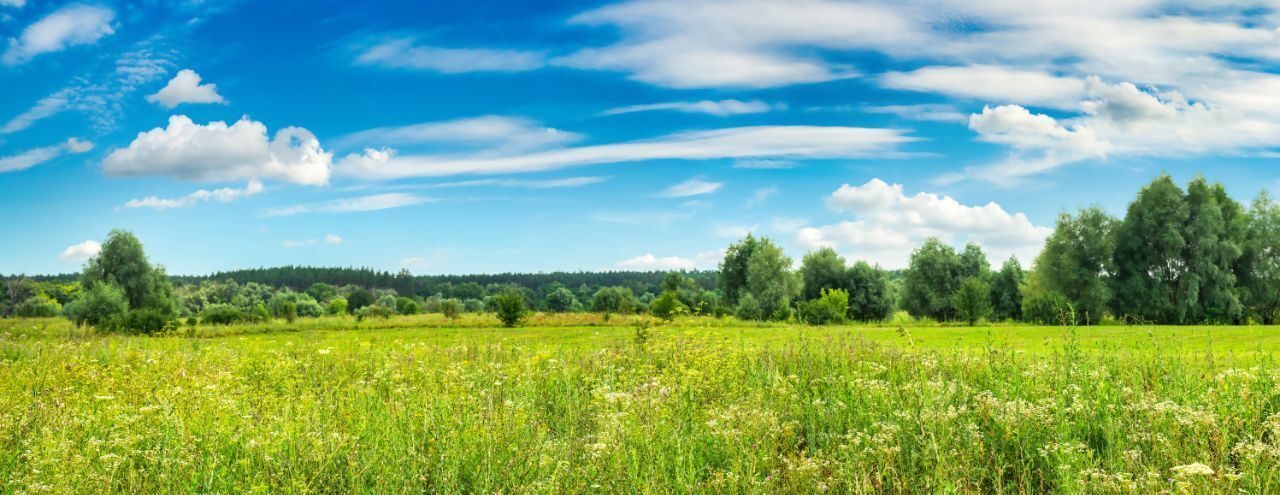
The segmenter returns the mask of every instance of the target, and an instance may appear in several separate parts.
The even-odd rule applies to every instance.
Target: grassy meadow
[[[647,319],[574,314],[535,317],[524,328],[500,328],[491,315],[468,315],[456,322],[435,314],[359,321],[345,317],[245,325],[185,327],[166,336],[98,335],[58,319],[0,319],[0,493],[1280,493],[1280,327],[796,326],[689,317],[664,326]]]

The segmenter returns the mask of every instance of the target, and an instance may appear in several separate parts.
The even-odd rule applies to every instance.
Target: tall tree
[[[879,321],[889,317],[893,310],[892,299],[888,285],[888,278],[885,271],[864,261],[858,261],[847,271],[847,282],[849,303],[847,317],[852,320],[859,321]]]
[[[1090,324],[1099,322],[1111,303],[1111,287],[1108,282],[1113,272],[1113,261],[1115,249],[1114,231],[1120,223],[1098,207],[1081,208],[1075,216],[1065,213],[1060,214],[1053,232],[1046,240],[1045,245],[1033,265],[1041,290],[1059,293],[1068,300],[1074,309],[1079,323]]]
[[[987,257],[979,245],[972,243],[967,243],[965,248],[959,255],[958,275],[962,278],[984,278],[988,273],[990,269],[990,264]]]
[[[955,314],[951,296],[959,286],[961,267],[961,260],[952,247],[943,243],[938,238],[928,238],[924,244],[912,253],[904,280],[902,305],[914,317],[927,317],[941,321],[952,320]]]
[[[1011,257],[1003,263],[1000,271],[991,275],[990,291],[992,306],[992,315],[999,320],[1010,319],[1021,319],[1022,293],[1022,286],[1025,282],[1025,274],[1017,258]]]
[[[1242,254],[1236,265],[1240,297],[1250,317],[1267,324],[1273,324],[1280,320],[1280,205],[1263,192],[1252,203],[1248,212]]]
[[[988,284],[978,277],[964,277],[952,297],[952,303],[958,317],[972,326],[990,314],[992,310]]]
[[[1114,262],[1115,274],[1112,279],[1113,295],[1112,305],[1114,313],[1119,316],[1135,316],[1151,322],[1169,324],[1183,322],[1189,307],[1183,303],[1186,291],[1180,288],[1186,281],[1184,275],[1187,270],[1184,255],[1187,245],[1185,230],[1189,217],[1189,209],[1183,192],[1168,175],[1163,175],[1139,191],[1136,199],[1129,206],[1126,216],[1116,230]]]
[[[162,267],[151,265],[146,256],[142,244],[132,233],[117,229],[110,232],[99,253],[89,260],[85,265],[82,279],[84,287],[91,288],[98,284],[106,284],[118,286],[122,289],[130,309],[148,308],[170,314],[176,312],[171,285]]]
[[[767,238],[762,238],[755,245],[747,265],[747,292],[751,293],[760,305],[764,318],[777,319],[784,319],[789,316],[791,300],[800,292],[795,275],[791,271],[792,259],[784,254],[782,249]]]
[[[1186,194],[1188,218],[1185,228],[1186,249],[1184,253],[1185,272],[1179,286],[1178,304],[1182,307],[1179,311],[1186,322],[1234,323],[1240,320],[1243,312],[1236,289],[1235,263],[1242,253],[1242,234],[1238,219],[1240,206],[1228,196],[1220,184],[1210,186],[1204,178],[1198,176],[1189,183]]]
[[[812,300],[821,297],[823,289],[847,289],[846,265],[845,260],[830,247],[822,247],[816,251],[806,254],[802,260],[799,272],[802,280],[802,291],[801,295],[804,300]]]
[[[724,258],[719,267],[719,278],[721,290],[723,291],[726,303],[731,306],[736,305],[742,292],[747,286],[748,263],[758,243],[752,234],[748,233],[746,237],[728,247]]]

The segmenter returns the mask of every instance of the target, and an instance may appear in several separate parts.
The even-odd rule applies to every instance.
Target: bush
[[[370,305],[361,308],[354,313],[356,317],[357,321],[362,321],[366,318],[373,317],[379,317],[384,319],[388,318],[394,314],[394,310],[388,307],[380,305]]]
[[[420,313],[422,310],[422,306],[416,301],[408,297],[396,297],[394,306],[396,313],[404,315],[412,315]]]
[[[992,311],[992,305],[989,293],[989,286],[979,278],[975,277],[962,279],[959,287],[953,295],[952,304],[957,316],[971,326],[975,325],[978,321],[990,315]]]
[[[559,287],[546,296],[545,303],[548,311],[552,312],[561,313],[571,311],[578,302],[572,291],[563,287]]]
[[[440,308],[442,313],[447,317],[455,321],[459,317],[463,307],[462,303],[456,299],[451,298],[441,301]]]
[[[382,307],[392,314],[395,314],[397,309],[397,297],[393,295],[387,294],[379,297],[374,305]]]
[[[749,293],[743,293],[739,299],[738,305],[735,309],[735,316],[741,320],[760,320],[764,319],[763,309],[753,295]]]
[[[653,315],[663,320],[670,321],[680,314],[688,314],[688,309],[679,299],[674,290],[666,290],[656,299],[650,304],[649,309]]]
[[[204,324],[223,325],[227,325],[248,320],[249,318],[243,311],[236,307],[228,304],[213,304],[206,307],[200,314],[200,319]]]
[[[297,307],[295,303],[290,301],[285,301],[279,305],[278,315],[283,317],[290,324],[296,320],[298,316]]]
[[[128,306],[125,297],[124,291],[112,284],[104,283],[98,283],[82,293],[80,297],[69,303],[64,309],[64,315],[77,325],[91,325],[103,330],[111,330],[121,322],[128,310]]]
[[[39,294],[23,301],[14,308],[14,312],[17,316],[24,317],[54,317],[59,315],[62,310],[62,306],[55,300],[43,294]]]
[[[483,300],[473,298],[464,300],[463,305],[463,311],[468,312],[476,313],[483,312],[485,308],[485,304]]]
[[[1072,306],[1069,300],[1063,295],[1055,291],[1034,293],[1024,298],[1022,304],[1022,315],[1025,321],[1040,324],[1056,324],[1069,322],[1072,318]]]
[[[177,326],[176,320],[167,312],[162,310],[151,308],[139,308],[128,311],[125,317],[122,325],[124,330],[132,333],[151,334],[160,332],[168,328]]]
[[[848,292],[842,289],[822,289],[820,298],[800,303],[799,317],[803,322],[813,325],[823,325],[833,323],[845,323],[849,302]]]
[[[335,298],[330,301],[326,309],[329,315],[342,315],[348,313],[348,301],[343,298]]]
[[[493,301],[496,314],[505,327],[514,327],[520,325],[527,316],[528,312],[525,301],[524,295],[518,290],[510,288],[493,297]]]
[[[374,297],[371,292],[363,288],[359,288],[349,294],[347,298],[348,304],[348,310],[354,314],[354,312],[362,308],[374,304]]]

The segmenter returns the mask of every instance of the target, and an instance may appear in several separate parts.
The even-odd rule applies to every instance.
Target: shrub
[[[477,299],[471,298],[473,299],[467,299],[463,301],[463,308],[465,312],[469,312],[476,313],[483,312],[485,308],[485,304],[483,300]]]
[[[64,309],[64,314],[77,325],[91,325],[104,330],[113,329],[120,321],[128,311],[128,307],[123,290],[110,283],[98,283],[83,292],[81,296],[67,305]]]
[[[1022,304],[1022,316],[1026,321],[1039,324],[1055,324],[1067,322],[1070,318],[1072,305],[1064,295],[1055,291],[1034,293],[1024,298]]]
[[[281,302],[279,309],[279,315],[283,317],[288,323],[293,323],[298,317],[297,307],[295,303],[290,301]]]
[[[366,318],[373,317],[388,318],[394,314],[394,310],[388,307],[380,305],[370,305],[361,308],[354,313],[356,317],[357,321],[362,321]]]
[[[176,326],[176,321],[168,312],[158,309],[145,307],[130,310],[127,312],[122,325],[125,330],[132,333],[151,334],[158,333],[172,326]]]
[[[326,313],[326,309],[319,303],[313,300],[307,299],[302,299],[295,303],[297,315],[301,317],[318,317],[322,316]]]
[[[522,323],[528,314],[524,296],[520,291],[510,288],[493,297],[496,315],[505,327],[514,327]]]
[[[841,323],[845,321],[849,303],[848,292],[842,289],[827,289],[823,288],[819,298],[801,303],[799,311],[799,317],[803,322],[813,325],[823,325],[833,323]]]
[[[760,320],[764,319],[763,309],[753,295],[745,291],[739,299],[738,305],[735,309],[735,315],[738,319],[745,320]]]
[[[43,294],[39,294],[23,301],[14,308],[14,312],[17,316],[26,317],[54,317],[59,315],[62,310],[62,306],[55,300]]]
[[[560,313],[572,310],[577,301],[571,290],[563,287],[559,287],[546,296],[545,301],[548,311]]]
[[[452,298],[441,301],[440,310],[447,317],[455,321],[460,315],[463,305],[459,300]]]
[[[247,320],[248,316],[241,310],[234,306],[226,304],[213,304],[206,307],[200,314],[200,320],[206,324],[221,325],[226,325]]]
[[[592,301],[592,310],[596,312],[626,314],[634,313],[636,304],[634,295],[630,288],[623,287],[606,287],[598,290],[594,295]]]
[[[397,297],[390,294],[379,297],[374,305],[380,306],[392,314],[396,313],[397,307]]]
[[[666,290],[656,299],[651,303],[649,307],[651,314],[663,320],[670,321],[680,314],[684,313],[688,313],[688,309],[679,299],[674,290]]]
[[[354,314],[354,312],[362,308],[374,304],[374,297],[371,292],[363,288],[359,288],[349,294],[347,298],[348,304],[348,310]]]
[[[396,297],[394,306],[396,313],[406,315],[412,315],[420,313],[422,310],[422,306],[416,301],[408,297]]]
[[[326,309],[328,314],[333,315],[342,315],[348,313],[348,301],[343,298],[335,298],[330,301]]]

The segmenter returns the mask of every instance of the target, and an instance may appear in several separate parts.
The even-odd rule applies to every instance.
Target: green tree
[[[528,311],[525,296],[523,292],[515,288],[508,288],[495,296],[493,301],[497,316],[504,326],[509,327],[514,327],[520,325],[528,315]]]
[[[727,305],[734,306],[738,303],[739,298],[748,285],[748,269],[749,261],[759,243],[750,232],[746,237],[728,247],[723,260],[719,266],[719,282]]]
[[[598,290],[594,295],[592,301],[592,310],[597,312],[604,313],[630,314],[635,312],[635,299],[634,295],[630,289],[625,287],[606,287]]]
[[[749,293],[744,293],[740,298],[734,312],[735,316],[740,320],[748,321],[757,320],[761,320],[765,318],[765,314],[755,297]]]
[[[1074,319],[1072,304],[1068,298],[1055,291],[1043,291],[1030,294],[1023,299],[1022,308],[1023,319],[1028,322],[1037,324],[1046,325],[1069,323]]]
[[[951,246],[945,244],[936,238],[928,238],[923,245],[911,254],[908,268],[905,275],[903,289],[903,306],[912,316],[932,318],[939,321],[951,320],[956,315],[951,296],[959,287],[961,264],[960,258]]]
[[[126,231],[117,229],[110,232],[99,253],[93,257],[86,263],[82,277],[82,285],[88,289],[100,284],[115,285],[123,290],[129,309],[149,308],[168,315],[176,315],[176,306],[171,285],[162,267],[151,265],[146,256],[141,242],[132,234]]]
[[[847,270],[845,260],[833,249],[829,247],[822,247],[816,251],[810,252],[803,257],[799,271],[802,282],[801,298],[805,300],[812,300],[821,297],[824,289],[844,289],[848,288]]]
[[[823,289],[818,298],[802,302],[798,312],[800,320],[811,325],[823,325],[833,323],[843,323],[847,316],[850,296],[847,291],[840,289]]]
[[[1267,324],[1274,324],[1280,320],[1280,205],[1263,192],[1252,203],[1248,213],[1242,255],[1238,260],[1235,271],[1238,277],[1238,286],[1241,300],[1251,318]]]
[[[314,300],[320,303],[327,303],[338,296],[338,288],[328,283],[318,282],[310,285],[306,291]]]
[[[363,288],[358,288],[347,295],[348,310],[353,313],[360,309],[375,304],[374,295],[369,291]]]
[[[968,243],[965,248],[958,256],[958,277],[963,278],[977,278],[981,279],[986,277],[990,269],[990,264],[986,255],[978,244]]]
[[[1186,195],[1188,219],[1185,229],[1186,247],[1184,254],[1185,272],[1180,280],[1178,302],[1183,306],[1184,322],[1237,323],[1243,316],[1243,308],[1236,289],[1235,265],[1242,254],[1244,231],[1242,209],[1239,204],[1228,196],[1221,184],[1210,185],[1203,177],[1198,176],[1188,184]]]
[[[952,303],[959,318],[972,326],[990,314],[992,309],[988,285],[979,277],[966,277],[960,282],[959,286],[952,299]]]
[[[1022,313],[1022,286],[1025,282],[1025,273],[1016,257],[1010,257],[1002,266],[999,272],[992,274],[990,288],[993,309],[992,313],[994,318],[1000,320],[1011,319],[1021,319]]]
[[[96,283],[84,291],[80,297],[66,305],[64,309],[64,314],[77,325],[91,325],[105,330],[109,330],[118,325],[123,323],[123,319],[128,310],[128,305],[124,290],[112,284],[106,283]]]
[[[546,296],[545,301],[546,307],[548,311],[556,313],[562,313],[571,311],[577,302],[576,298],[571,290],[564,287],[558,287]]]
[[[336,298],[330,300],[326,309],[327,313],[331,315],[341,315],[348,314],[348,303],[347,299],[335,297]]]
[[[847,270],[847,294],[849,298],[847,318],[856,321],[880,321],[889,317],[893,310],[893,301],[889,290],[888,277],[885,271],[864,261],[859,261]]]
[[[462,302],[455,298],[448,298],[441,301],[440,309],[444,316],[455,321],[459,318],[463,308]]]
[[[1119,225],[1117,220],[1098,207],[1081,208],[1075,216],[1065,213],[1060,214],[1053,232],[1046,240],[1044,247],[1034,263],[1034,270],[1041,290],[1056,292],[1067,299],[1076,310],[1079,322],[1087,325],[1100,322],[1111,302],[1112,288],[1109,282],[1114,270],[1115,248],[1115,232]]]
[[[665,290],[649,305],[650,313],[659,318],[666,321],[670,321],[680,314],[688,312],[688,308],[679,299],[676,291]]]
[[[1142,189],[1129,207],[1125,218],[1116,229],[1114,261],[1115,274],[1112,278],[1112,304],[1115,315],[1138,317],[1153,323],[1170,324],[1182,323],[1188,311],[1185,292],[1180,286],[1187,282],[1184,277],[1186,270],[1184,254],[1187,244],[1184,226],[1188,223],[1189,214],[1187,202],[1181,190],[1168,175],[1163,175]]]
[[[791,258],[785,255],[782,249],[766,237],[756,243],[747,265],[747,291],[753,295],[761,307],[764,319],[785,320],[790,316],[791,301],[799,292],[798,284],[795,276],[790,269],[792,262]]]
[[[62,311],[62,306],[54,299],[44,294],[37,294],[18,304],[13,312],[18,316],[23,317],[54,317],[59,315]]]

